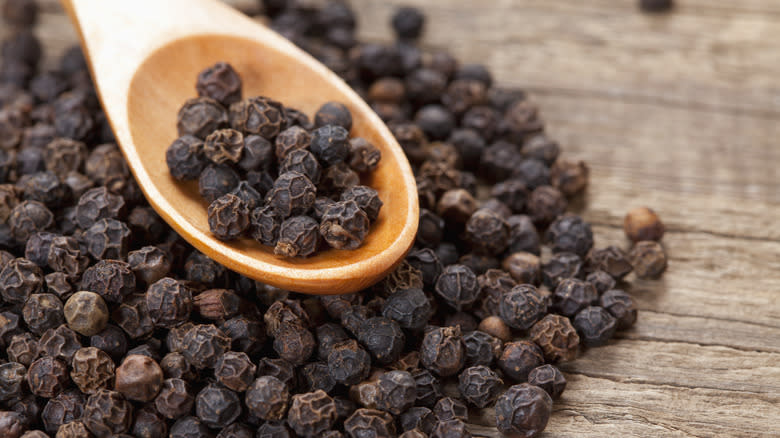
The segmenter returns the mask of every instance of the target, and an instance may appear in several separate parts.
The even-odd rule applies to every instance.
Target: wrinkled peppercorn
[[[460,393],[466,400],[479,408],[483,408],[494,403],[498,397],[503,386],[503,382],[497,374],[486,366],[482,365],[466,368],[459,376],[458,389]]]
[[[527,380],[528,373],[533,369],[544,364],[544,358],[541,349],[535,343],[528,341],[514,341],[506,344],[502,353],[498,360],[498,365],[505,375],[515,381],[519,382],[523,382]]]
[[[543,431],[546,426],[552,411],[552,399],[542,388],[526,383],[510,387],[499,399],[495,405],[496,417],[496,426],[500,432],[512,436],[534,437]]]
[[[335,382],[348,385],[354,385],[364,380],[368,377],[370,370],[371,362],[369,354],[363,349],[353,340],[345,340],[332,346],[327,357],[327,365],[329,374]]]
[[[202,324],[194,326],[187,331],[182,342],[182,353],[187,361],[195,367],[199,369],[204,368],[212,368],[216,363],[220,356],[230,349],[231,339],[215,326],[210,324]]]
[[[537,386],[545,390],[550,396],[554,400],[559,398],[565,389],[567,381],[559,369],[552,365],[547,364],[536,368],[529,373],[528,379],[528,383],[532,385]]]
[[[666,268],[667,264],[667,256],[662,246],[658,242],[650,241],[639,241],[629,253],[629,259],[633,267],[637,277],[641,279],[652,279],[659,278]]]
[[[154,401],[155,406],[158,412],[169,419],[175,419],[188,414],[191,410],[194,404],[194,398],[189,391],[188,385],[184,380],[177,378],[170,378],[163,381],[160,391]]]
[[[318,390],[313,392],[294,395],[292,399],[287,417],[287,422],[298,435],[309,437],[317,435],[332,427],[336,419],[336,410],[334,400],[322,390]]]
[[[288,388],[286,384],[274,376],[266,375],[257,378],[248,388],[246,392],[245,401],[250,413],[261,419],[268,421],[276,421],[285,418],[289,397]]]
[[[509,292],[504,295],[499,303],[499,313],[502,319],[511,327],[522,330],[528,330],[547,313],[547,307],[543,298],[532,285],[526,284],[523,284],[513,287]]]
[[[442,327],[432,329],[426,332],[423,338],[420,349],[421,353],[421,362],[427,368],[444,377],[457,374],[463,366],[465,362],[465,348],[459,327]]]
[[[374,409],[361,408],[354,411],[344,422],[344,428],[346,433],[352,438],[367,436],[371,436],[382,437],[395,435],[396,430],[392,415],[386,412]]]
[[[84,291],[80,291],[72,295],[67,301],[64,307],[64,316],[70,328],[85,336],[91,336],[97,334],[105,328],[109,317],[108,308],[102,297],[96,293]]]
[[[474,303],[478,298],[480,289],[477,281],[477,277],[472,270],[465,265],[451,265],[446,267],[439,276],[436,282],[435,289],[436,293],[451,306],[458,310],[460,310]]]
[[[242,410],[240,399],[236,393],[228,389],[216,384],[209,384],[198,393],[195,400],[196,415],[203,423],[212,428],[223,428],[235,421],[240,415]]]
[[[568,317],[550,314],[546,316],[538,322],[531,328],[530,335],[531,340],[542,348],[546,359],[550,362],[566,361],[573,360],[577,354],[580,339],[570,321]]]
[[[200,97],[208,97],[217,101],[226,106],[241,100],[242,83],[239,76],[230,64],[219,62],[214,65],[203,70],[198,75],[196,89]]]
[[[617,329],[617,320],[606,309],[596,306],[590,306],[581,310],[574,318],[572,323],[579,334],[583,344],[588,347],[593,347],[605,345],[614,334]]]
[[[383,317],[374,317],[366,320],[359,326],[358,333],[358,340],[372,355],[379,364],[386,364],[394,362],[399,358],[403,349],[405,341],[405,336],[399,324],[389,318]]]
[[[617,329],[622,330],[630,328],[636,322],[637,316],[637,310],[631,297],[624,291],[617,289],[606,291],[600,298],[600,305],[610,313],[617,321]]]

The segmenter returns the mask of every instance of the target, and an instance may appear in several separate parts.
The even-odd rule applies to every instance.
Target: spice
[[[3,43],[0,94],[0,294],[5,305],[0,315],[0,344],[9,362],[0,365],[0,401],[15,408],[0,414],[3,433],[35,437],[41,429],[51,436],[216,436],[220,438],[323,436],[467,437],[468,405],[495,409],[500,433],[532,437],[542,430],[551,410],[545,397],[558,398],[566,380],[553,364],[576,358],[580,345],[595,346],[636,322],[636,307],[630,295],[616,288],[618,282],[661,275],[666,264],[658,217],[645,209],[630,211],[626,220],[640,237],[629,246],[596,246],[587,218],[565,213],[588,186],[588,166],[567,156],[564,146],[546,132],[539,108],[524,92],[495,86],[491,72],[481,64],[461,64],[444,50],[425,53],[415,45],[425,23],[418,10],[399,11],[392,26],[400,39],[393,44],[362,44],[355,37],[355,14],[341,1],[319,6],[263,1],[270,26],[310,52],[357,89],[389,127],[413,165],[421,208],[418,234],[408,256],[380,283],[356,294],[311,298],[275,288],[232,272],[186,244],[145,202],[97,102],[80,48],[69,50],[51,71],[36,71],[43,51],[29,25],[32,0],[7,0],[3,15],[14,28]],[[245,85],[231,65],[221,62],[200,71],[191,98],[177,114],[177,135],[164,156],[173,180],[196,182],[216,235],[225,239],[251,238],[286,256],[309,256],[331,247],[359,248],[376,220],[393,219],[376,190],[364,184],[382,167],[380,146],[349,134],[361,121],[339,102],[326,102],[310,116],[265,96],[242,96]],[[500,394],[503,383],[529,381]]]

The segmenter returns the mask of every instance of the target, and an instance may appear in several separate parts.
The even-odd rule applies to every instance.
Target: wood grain
[[[564,366],[569,384],[550,421],[544,437],[665,436],[703,437],[722,436],[748,437],[777,436],[780,426],[780,299],[780,193],[778,189],[780,90],[780,3],[770,0],[678,0],[675,14],[655,17],[637,14],[634,0],[497,0],[483,3],[469,0],[354,0],[362,38],[390,41],[389,16],[398,4],[418,5],[430,14],[424,46],[447,47],[465,61],[488,63],[500,85],[526,87],[541,106],[551,134],[561,141],[566,155],[587,160],[592,169],[591,187],[580,205],[582,213],[595,224],[597,245],[626,244],[619,226],[629,207],[645,204],[659,211],[669,230],[663,242],[670,256],[669,270],[660,282],[635,282],[631,291],[641,308],[638,324],[605,347],[586,351],[579,359]],[[71,28],[49,0],[40,31],[52,55],[73,42]],[[470,417],[474,436],[498,437],[490,409]],[[231,0],[231,4],[253,8],[255,0]]]

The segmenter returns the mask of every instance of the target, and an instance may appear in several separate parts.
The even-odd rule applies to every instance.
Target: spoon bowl
[[[115,2],[100,0],[62,0],[79,30],[97,89],[120,146],[136,179],[151,205],[165,221],[198,250],[232,270],[267,284],[293,291],[316,294],[342,294],[361,290],[380,280],[398,264],[412,246],[417,229],[418,207],[414,176],[402,150],[385,125],[348,85],[319,63],[283,38],[231,8],[213,0],[182,0]],[[210,233],[206,213],[208,205],[198,194],[197,182],[178,182],[170,176],[165,159],[166,149],[177,136],[176,119],[178,110],[187,99],[197,96],[194,85],[198,72],[220,60],[231,64],[242,78],[244,96],[265,95],[312,116],[319,106],[328,101],[340,101],[351,110],[353,118],[351,135],[365,138],[381,150],[382,158],[377,169],[362,182],[377,190],[384,205],[362,246],[354,251],[328,249],[304,260],[275,256],[272,249],[248,238],[227,242],[218,240]]]

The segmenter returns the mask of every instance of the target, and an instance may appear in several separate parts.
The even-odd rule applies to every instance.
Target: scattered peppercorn
[[[552,399],[543,389],[527,383],[523,383],[511,387],[499,398],[495,406],[496,418],[496,426],[500,432],[510,436],[534,437],[541,433],[546,426],[552,411]]]
[[[641,241],[636,243],[629,253],[629,259],[633,267],[637,277],[641,279],[655,279],[660,277],[667,267],[667,256],[661,244],[653,241]]]
[[[545,390],[550,396],[554,400],[559,398],[565,389],[567,381],[558,368],[550,364],[546,364],[532,370],[529,374],[528,379],[528,383],[532,385],[537,386]]]

